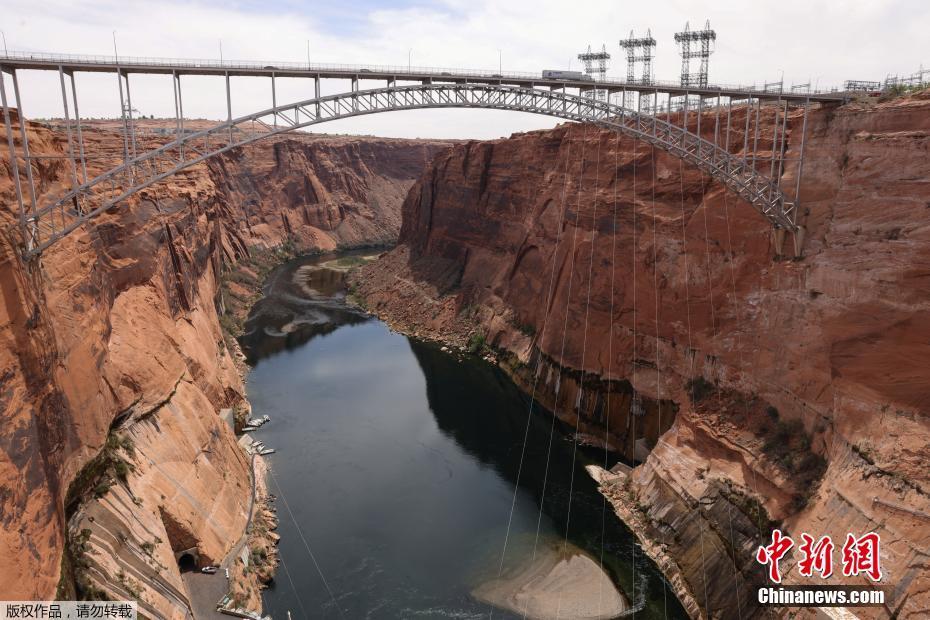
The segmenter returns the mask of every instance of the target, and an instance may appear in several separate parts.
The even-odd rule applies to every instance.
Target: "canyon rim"
[[[590,74],[532,77],[571,82],[580,93],[504,84],[501,73],[462,78],[446,70],[420,79],[408,65],[409,86],[397,85],[398,68],[358,69],[346,94],[317,96],[266,119],[235,123],[228,89],[226,121],[154,119],[85,120],[77,137],[70,119],[25,120],[9,105],[0,138],[18,157],[1,149],[0,269],[0,523],[0,598],[11,600],[135,600],[143,618],[211,616],[219,605],[239,617],[262,618],[265,588],[281,584],[277,500],[265,477],[275,473],[253,441],[243,331],[276,274],[329,272],[340,291],[323,302],[383,328],[385,339],[401,333],[424,377],[434,354],[453,364],[474,363],[529,404],[524,439],[505,450],[521,456],[513,484],[486,453],[465,450],[467,462],[517,501],[531,420],[551,424],[549,439],[571,445],[571,466],[584,462],[606,518],[631,537],[630,579],[570,539],[575,469],[570,474],[562,544],[514,575],[503,575],[511,524],[506,518],[498,575],[470,590],[474,601],[519,615],[530,599],[533,618],[561,617],[564,584],[585,601],[565,605],[583,618],[655,613],[667,593],[692,618],[797,617],[921,618],[930,613],[930,329],[924,319],[930,307],[930,91],[926,87],[883,90],[794,105],[758,101],[703,107],[653,109],[651,130],[631,130],[626,117],[604,113]],[[771,583],[763,553],[775,530],[795,538],[830,536],[839,549],[850,533],[879,535],[884,602],[877,606],[824,608],[761,605],[756,592]],[[560,125],[492,140],[396,139],[297,132],[305,120],[430,106],[509,107],[525,96],[548,102]],[[760,193],[752,206],[732,178],[757,180],[757,159],[770,170],[769,197],[798,182],[795,247],[784,227],[775,230]],[[871,590],[878,580],[869,575],[805,576],[799,545],[780,562],[782,586],[852,586]],[[636,556],[662,580],[649,601],[636,575]],[[71,196],[71,204],[29,217],[20,205]],[[108,200],[117,197],[79,227],[83,200]],[[83,190],[73,155],[76,142],[96,155],[85,163]],[[315,567],[332,605],[319,614],[344,615],[319,566]],[[454,468],[443,454],[420,442],[436,459],[454,489]],[[183,160],[185,147],[198,156],[171,169],[152,152]],[[426,420],[442,438],[461,439],[435,417]],[[289,503],[284,505],[303,546],[317,564]],[[359,93],[373,71],[389,86]],[[236,69],[270,74],[291,70],[281,64]],[[331,266],[293,262],[332,252]],[[725,109],[727,157],[720,155],[721,109]],[[543,478],[536,535],[538,541],[548,478]],[[37,250],[30,231],[54,240]],[[427,405],[438,384],[425,381]]]
[[[847,532],[879,532],[885,576],[894,587],[884,609],[856,608],[860,617],[921,617],[926,611],[928,504],[927,336],[918,316],[927,310],[930,113],[927,91],[888,102],[817,110],[809,120],[808,153],[817,153],[801,184],[807,235],[802,259],[779,258],[768,223],[707,176],[643,142],[593,127],[572,125],[491,142],[460,144],[436,157],[405,200],[399,247],[352,275],[355,288],[368,307],[398,329],[461,346],[484,342],[519,384],[577,433],[579,442],[610,447],[638,466],[611,472],[592,470],[619,516],[642,538],[644,550],[659,563],[692,617],[734,617],[772,612],[759,607],[753,590],[767,578],[754,556],[775,523],[795,534],[814,532],[842,541]],[[784,584],[808,584],[793,559]],[[799,148],[793,121],[787,151]],[[714,132],[713,115],[705,114],[703,131]],[[743,110],[733,112],[734,127],[746,116]]]

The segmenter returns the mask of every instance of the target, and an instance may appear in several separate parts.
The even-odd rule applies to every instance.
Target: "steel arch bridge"
[[[175,78],[176,139],[158,148],[135,156],[135,135],[131,152],[128,147],[132,108],[124,109],[124,162],[92,179],[87,176],[72,68],[70,72],[80,154],[75,154],[65,88],[65,70],[59,65],[71,164],[72,189],[39,205],[29,176],[32,208],[26,208],[20,186],[5,89],[0,81],[10,153],[13,165],[27,256],[35,256],[103,212],[107,211],[141,190],[206,159],[263,138],[333,120],[390,111],[447,108],[473,108],[517,111],[545,115],[578,122],[589,122],[651,144],[695,166],[745,200],[772,223],[776,230],[794,234],[796,254],[802,229],[797,221],[801,161],[799,157],[796,189],[791,197],[784,191],[781,180],[785,159],[788,104],[805,106],[802,150],[810,97],[789,96],[776,98],[771,156],[758,158],[748,154],[750,116],[756,99],[755,143],[759,136],[759,114],[763,99],[774,100],[776,95],[744,93],[747,111],[743,153],[730,153],[730,109],[742,94],[727,91],[726,142],[720,143],[720,90],[716,100],[717,119],[713,141],[700,136],[700,119],[712,94],[698,92],[698,132],[688,130],[688,94],[685,90],[682,125],[672,122],[673,114],[660,115],[655,105],[646,111],[612,103],[596,94],[597,85],[581,85],[575,95],[547,83],[548,89],[534,83],[507,84],[485,77],[478,84],[459,77],[437,84],[433,77],[423,78],[421,84],[397,85],[395,77],[386,87],[358,91],[358,77],[353,78],[351,91],[273,107],[229,120],[195,133],[184,132],[178,74]],[[626,102],[627,86],[604,87],[606,91],[623,93]],[[128,76],[117,67],[121,89],[125,78],[128,97]],[[644,85],[629,85],[629,90],[643,96]],[[227,72],[227,109],[231,111],[229,77]],[[28,150],[24,155],[28,175],[32,174]],[[17,104],[19,95],[14,68],[13,81]],[[26,139],[22,121],[20,127],[23,144]],[[272,97],[274,103],[274,75],[272,71]],[[657,98],[659,88],[651,87]],[[319,93],[319,74],[315,93]]]

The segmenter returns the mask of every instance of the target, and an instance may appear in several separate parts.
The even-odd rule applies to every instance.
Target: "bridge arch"
[[[748,202],[778,229],[798,234],[796,200],[790,200],[782,191],[776,174],[774,178],[761,173],[742,156],[736,156],[723,147],[665,119],[592,97],[570,94],[565,91],[499,84],[425,83],[364,90],[355,90],[273,107],[227,121],[205,130],[178,136],[174,141],[140,155],[82,184],[35,211],[26,221],[29,255],[38,254],[91,219],[141,190],[206,159],[264,138],[330,121],[389,111],[452,108],[474,108],[520,111],[580,122],[589,122],[653,145],[697,167]]]

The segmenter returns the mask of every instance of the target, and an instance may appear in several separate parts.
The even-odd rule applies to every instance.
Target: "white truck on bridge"
[[[542,70],[542,77],[545,79],[550,79],[572,81],[594,81],[592,77],[579,71],[551,70]]]

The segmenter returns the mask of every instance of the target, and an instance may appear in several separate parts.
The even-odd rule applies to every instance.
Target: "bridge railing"
[[[93,55],[59,54],[23,51],[10,51],[0,54],[0,66],[4,61],[46,63],[54,65],[119,65],[129,67],[141,67],[177,69],[205,69],[239,71],[289,71],[357,74],[363,80],[365,73],[420,76],[442,79],[450,77],[458,78],[479,77],[484,79],[558,81],[543,77],[541,72],[524,72],[427,66],[294,62],[290,61],[232,60]],[[682,89],[680,82],[659,80],[629,82],[619,77],[608,77],[595,83],[600,85],[622,87],[635,91],[637,86],[647,92],[665,88]],[[732,91],[754,94],[773,95],[764,86],[717,83],[694,89],[704,91],[713,90]],[[838,91],[834,89],[797,93],[783,93],[787,95],[832,95]]]

